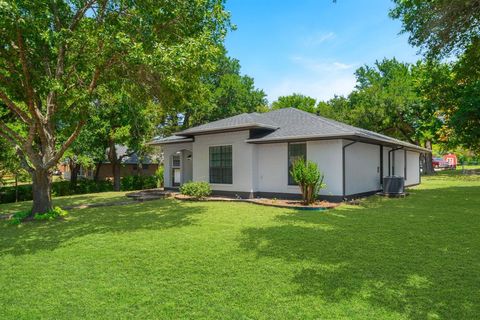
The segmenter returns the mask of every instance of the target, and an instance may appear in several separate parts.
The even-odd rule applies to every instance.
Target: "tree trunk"
[[[19,195],[18,188],[18,173],[15,173],[15,202],[18,202],[19,198],[18,200],[19,197],[17,196]]]
[[[112,166],[112,172],[114,180],[114,185],[113,183],[114,189],[114,191],[120,191],[121,187],[121,183],[120,172],[121,168],[120,163],[116,160],[113,162],[111,162]]]
[[[78,178],[78,174],[80,170],[80,164],[75,163],[75,161],[71,160],[69,160],[70,174],[70,185],[73,189],[74,188],[77,186]]]
[[[32,218],[36,213],[44,213],[48,212],[52,210],[51,189],[51,173],[47,170],[42,169],[38,169],[32,172],[32,182],[33,202],[33,206],[31,214]]]
[[[100,169],[102,165],[102,162],[98,162],[96,165],[95,173],[94,178],[94,180],[97,184],[99,180]]]
[[[424,173],[428,175],[429,174],[434,174],[435,172],[433,167],[432,158],[432,153],[426,153],[424,157]],[[425,148],[432,150],[432,142],[429,140],[428,139],[425,143]]]
[[[113,139],[110,139],[109,144],[109,148],[108,157],[112,167],[112,173],[114,181],[113,188],[114,186],[114,191],[120,191],[121,184],[120,177],[121,163],[117,156],[115,142]]]

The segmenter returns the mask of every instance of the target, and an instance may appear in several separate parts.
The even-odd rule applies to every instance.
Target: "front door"
[[[173,186],[180,186],[181,182],[181,169],[179,168],[174,168],[173,171],[173,176],[172,174],[173,180]]]

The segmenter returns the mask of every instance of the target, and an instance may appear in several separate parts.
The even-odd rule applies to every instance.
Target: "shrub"
[[[157,188],[160,188],[164,186],[164,167],[163,165],[159,165],[159,166],[155,173],[155,177],[157,180]]]
[[[64,210],[59,207],[54,207],[51,211],[44,213],[39,213],[35,214],[34,219],[39,221],[44,220],[53,220],[59,217],[63,217],[67,215],[68,215],[68,211]],[[31,211],[19,211],[21,212],[14,213],[11,218],[10,217],[9,223],[13,225],[17,225],[24,221],[29,215],[30,215]]]
[[[39,214],[41,213],[37,213],[34,217],[35,220],[53,220],[59,217],[63,217],[67,215],[68,215],[68,211],[64,210],[59,207],[56,207],[51,210],[51,211],[45,213]]]
[[[19,224],[26,218],[30,215],[30,211],[22,211],[14,213],[8,222],[13,225],[17,225]]]
[[[304,203],[308,205],[314,202],[317,196],[319,191],[326,186],[323,182],[324,176],[319,170],[317,164],[311,161],[306,162],[302,160],[299,160],[294,163],[291,173],[295,181],[298,183],[301,190]]]
[[[202,199],[209,196],[211,193],[211,188],[209,183],[205,182],[190,182],[183,184],[180,188],[180,192],[185,195],[193,197],[196,199]]]
[[[141,176],[136,175],[132,176],[127,176],[122,178],[121,183],[121,189],[124,191],[140,190],[145,189],[149,189],[156,188],[157,184],[157,180],[155,176]]]

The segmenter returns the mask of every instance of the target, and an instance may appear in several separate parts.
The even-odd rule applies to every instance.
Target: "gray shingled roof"
[[[150,145],[163,144],[178,143],[185,142],[189,142],[193,141],[193,139],[186,136],[182,136],[172,135],[173,136],[166,137],[162,137],[158,136],[153,138],[148,144]]]
[[[278,128],[278,125],[263,115],[265,114],[253,113],[243,113],[235,116],[219,120],[195,127],[187,129],[183,131],[176,133],[177,136],[188,136],[192,135],[218,131],[232,131],[236,129],[251,128],[261,128],[270,129],[274,130]]]
[[[209,123],[180,132],[175,136],[169,137],[162,140],[166,142],[159,141],[158,143],[180,142],[184,139],[179,139],[178,135],[185,137],[191,137],[197,134],[202,134],[227,131],[232,131],[249,128],[263,128],[272,130],[260,137],[247,140],[250,143],[263,143],[283,141],[336,138],[346,138],[364,141],[374,141],[385,145],[396,146],[401,146],[424,151],[428,150],[406,142],[367,130],[355,127],[294,108],[285,108],[261,114],[257,113],[243,114]]]
[[[294,108],[285,108],[261,114],[279,125],[279,129],[260,138],[247,140],[251,142],[261,143],[288,140],[294,140],[314,138],[342,137],[359,138],[363,140],[372,140],[385,143],[383,144],[402,146],[414,149],[428,150],[412,144],[378,133],[349,125],[343,123]]]

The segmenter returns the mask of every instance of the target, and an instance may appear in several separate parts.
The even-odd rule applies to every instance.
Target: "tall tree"
[[[480,102],[478,98],[480,94],[480,78],[479,74],[480,56],[480,0],[433,0],[429,1],[413,0],[394,0],[395,8],[391,10],[390,16],[401,20],[403,25],[403,32],[409,33],[409,40],[412,45],[422,48],[427,57],[440,59],[446,57],[457,56],[460,60],[454,63],[454,82],[451,89],[456,91],[442,107],[442,116],[445,120],[445,125],[443,131],[443,136],[451,144],[461,145],[476,150],[480,150]]]
[[[134,153],[140,153],[144,147],[147,140],[153,136],[155,126],[158,122],[158,106],[146,100],[138,100],[138,95],[131,96],[123,86],[116,86],[116,92],[112,94],[110,89],[100,92],[95,118],[97,130],[95,132],[98,137],[103,140],[103,145],[107,145],[107,158],[111,165],[115,191],[120,191],[121,165],[124,158]],[[118,153],[118,144],[127,147],[127,152]]]
[[[223,10],[223,0],[207,0],[191,1],[187,0],[169,1],[140,0],[136,1],[118,0],[59,0],[49,1],[16,0],[0,3],[0,108],[15,116],[15,121],[8,122],[0,121],[0,135],[16,148],[17,153],[32,176],[33,188],[33,203],[32,214],[51,210],[51,171],[78,136],[89,117],[89,109],[95,105],[95,92],[112,78],[107,75],[112,68],[121,69],[123,78],[130,80],[132,84],[149,85],[157,89],[165,86],[174,92],[178,79],[187,76],[191,78],[209,66],[209,60],[218,53],[218,46],[222,41],[228,25],[228,14]],[[58,140],[59,134],[67,138],[63,141]]]
[[[316,101],[314,98],[297,93],[292,94],[287,96],[280,96],[277,100],[272,103],[271,108],[275,110],[275,109],[290,108],[296,108],[307,112],[316,113]]]
[[[240,71],[240,64],[238,60],[228,57],[227,53],[224,49],[221,55],[211,61],[214,65],[213,71],[204,74],[197,82],[191,81],[184,90],[185,94],[181,97],[176,97],[164,101],[160,133],[164,135],[169,135],[179,130],[239,114],[259,111],[260,112],[265,109],[267,104],[266,95],[263,90],[256,88],[254,83],[254,79],[246,75],[242,75]]]
[[[440,112],[442,107],[448,100],[450,85],[450,69],[448,65],[432,62],[419,62],[415,65],[406,64],[393,59],[385,59],[377,62],[372,66],[363,66],[356,70],[357,85],[354,91],[347,97],[336,97],[325,103],[319,103],[317,108],[318,113],[352,125],[393,136],[417,145],[421,145],[431,150],[433,143],[439,141],[439,131],[443,123]],[[425,161],[425,172],[432,173],[431,154],[427,154]]]
[[[432,0],[428,1],[420,0],[394,0],[395,6],[390,12],[390,16],[395,19],[400,19],[403,24],[402,32],[410,33],[409,41],[412,45],[423,48],[425,53],[431,57],[437,58],[454,53],[464,52],[473,42],[477,41],[480,36],[480,0]]]

